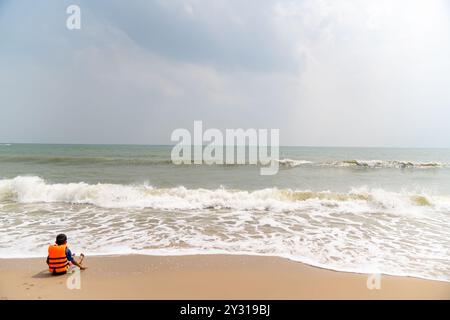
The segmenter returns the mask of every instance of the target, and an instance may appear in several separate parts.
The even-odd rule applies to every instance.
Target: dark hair
[[[61,245],[65,243],[67,240],[67,236],[64,234],[61,234],[57,235],[56,239],[56,243],[57,245]]]

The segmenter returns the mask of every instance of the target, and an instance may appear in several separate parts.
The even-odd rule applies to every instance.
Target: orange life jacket
[[[55,244],[53,245],[49,245],[48,250],[48,255],[47,262],[49,266],[49,271],[53,273],[64,273],[68,270],[69,265],[66,254],[66,244],[62,245],[59,245]]]

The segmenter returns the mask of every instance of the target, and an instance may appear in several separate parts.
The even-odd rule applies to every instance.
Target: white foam
[[[339,161],[328,163],[323,164],[340,167],[354,167],[381,168],[418,168],[422,169],[431,168],[439,168],[447,166],[440,162],[423,162],[403,160],[345,160],[343,161]]]
[[[283,167],[290,168],[296,167],[299,166],[311,164],[313,163],[312,161],[304,160],[298,160],[286,158],[285,159],[281,159],[277,160],[278,164]]]

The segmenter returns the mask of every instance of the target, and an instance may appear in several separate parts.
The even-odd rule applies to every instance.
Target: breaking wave
[[[188,189],[182,186],[173,188],[155,188],[148,184],[134,185],[109,184],[65,183],[50,184],[40,177],[32,176],[20,176],[13,179],[0,180],[0,201],[6,201],[22,203],[55,203],[88,204],[103,208],[149,208],[165,210],[231,209],[242,210],[260,210],[293,211],[303,208],[314,203],[325,206],[340,206],[348,210],[364,208],[368,210],[413,209],[417,207],[450,207],[450,198],[441,197],[418,193],[400,193],[390,192],[380,189],[355,188],[346,193],[339,193],[327,191],[316,191],[270,188],[252,191],[227,189],[221,188],[212,190],[208,189]]]
[[[291,168],[303,165],[312,164],[314,163],[312,161],[304,160],[297,160],[286,158],[284,159],[277,160],[278,164],[282,167]]]
[[[379,168],[439,168],[447,166],[439,162],[415,162],[411,161],[389,160],[347,160],[343,161],[333,162],[328,165],[340,167],[356,167]]]

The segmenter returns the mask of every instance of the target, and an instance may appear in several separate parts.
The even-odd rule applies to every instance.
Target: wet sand
[[[368,275],[331,271],[276,257],[228,255],[156,256],[132,255],[123,256],[104,256],[86,257],[84,264],[89,268],[79,273],[80,277],[76,279],[76,273],[71,275],[53,276],[46,269],[45,258],[17,259],[0,259],[0,299],[450,299],[450,283],[413,278],[381,275],[380,288],[369,290],[367,286]],[[81,289],[76,289],[79,282]]]

